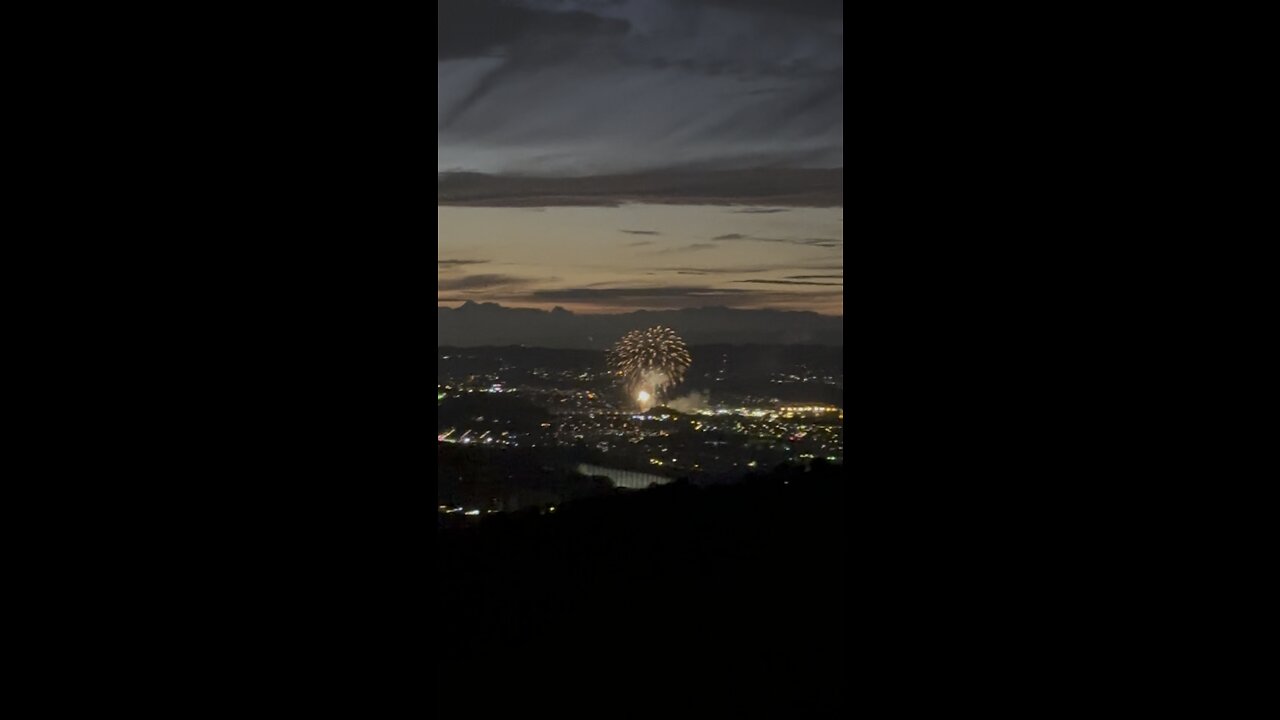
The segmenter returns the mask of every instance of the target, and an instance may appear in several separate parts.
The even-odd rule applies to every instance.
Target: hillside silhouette
[[[490,516],[476,528],[440,532],[436,572],[442,611],[438,618],[442,651],[436,666],[442,710],[458,699],[478,697],[515,708],[590,709],[588,698],[612,698],[618,709],[650,706],[671,716],[673,707],[712,709],[722,718],[765,707],[786,709],[791,717],[830,717],[842,702],[845,590],[844,568],[845,479],[841,469],[816,461],[810,469],[788,466],[729,487],[697,487],[681,482],[648,490],[575,501],[555,509]],[[609,707],[596,707],[602,717],[612,714]]]

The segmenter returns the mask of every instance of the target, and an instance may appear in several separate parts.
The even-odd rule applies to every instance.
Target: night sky
[[[441,0],[438,4],[438,182],[457,172],[553,177],[645,173],[657,176],[755,168],[843,168],[843,4],[836,0]],[[805,201],[760,204],[730,197],[715,205],[627,204],[623,196],[618,207],[452,207],[438,201],[438,303],[446,306],[472,300],[548,309],[558,305],[582,313],[714,305],[808,310],[843,315],[843,207],[800,207]]]

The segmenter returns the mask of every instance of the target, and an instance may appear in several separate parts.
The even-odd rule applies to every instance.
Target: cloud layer
[[[843,4],[837,1],[695,0],[439,0],[438,5],[438,170],[555,175],[584,175],[674,168],[723,169],[754,167],[843,167]]]

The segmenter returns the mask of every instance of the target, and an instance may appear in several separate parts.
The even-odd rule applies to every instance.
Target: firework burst
[[[628,333],[609,351],[609,362],[613,373],[625,383],[631,396],[636,398],[640,405],[646,408],[657,402],[666,389],[681,382],[691,362],[690,354],[683,340],[671,329],[660,326]]]

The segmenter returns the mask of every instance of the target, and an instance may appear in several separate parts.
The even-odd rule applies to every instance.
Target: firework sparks
[[[629,332],[610,351],[609,360],[613,373],[627,385],[630,395],[636,397],[642,408],[646,409],[656,402],[666,389],[681,382],[692,360],[684,341],[672,330],[663,326]]]

